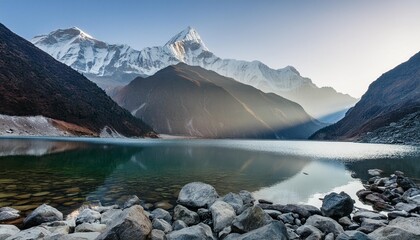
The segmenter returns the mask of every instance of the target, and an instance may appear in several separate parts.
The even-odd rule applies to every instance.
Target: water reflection
[[[43,202],[47,202],[66,213],[79,206],[85,201],[97,199],[106,204],[124,201],[128,195],[135,194],[145,201],[152,203],[159,201],[174,205],[179,190],[184,184],[194,181],[202,181],[214,185],[220,194],[246,189],[254,192],[257,197],[280,203],[296,203],[300,202],[319,203],[318,198],[333,190],[345,189],[350,192],[354,192],[361,188],[361,181],[350,176],[352,172],[362,179],[367,179],[366,173],[368,168],[382,168],[387,172],[398,170],[405,171],[409,177],[420,177],[418,160],[419,152],[417,148],[381,145],[342,143],[224,140],[220,141],[202,140],[165,141],[159,140],[126,140],[86,139],[82,142],[64,138],[51,140],[45,139],[0,139],[0,168],[2,172],[0,179],[0,206],[12,206],[24,211],[31,210]]]

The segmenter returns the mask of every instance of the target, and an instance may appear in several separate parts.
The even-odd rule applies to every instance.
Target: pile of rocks
[[[365,189],[359,190],[356,194],[362,202],[372,205],[375,210],[382,211],[384,210],[392,212],[388,214],[390,217],[413,215],[411,216],[419,216],[420,212],[420,188],[410,179],[404,176],[404,173],[397,171],[388,177],[380,177],[383,171],[379,169],[368,169],[369,174],[373,176],[365,185]]]
[[[104,207],[99,204],[91,204],[80,209],[63,220],[63,214],[48,205],[42,205],[25,218],[23,231],[12,225],[0,225],[0,240],[35,239],[65,240],[82,239],[116,239],[149,239],[153,240],[222,239],[228,240],[237,239],[312,239],[340,240],[361,239],[420,239],[420,216],[413,212],[419,210],[419,204],[404,215],[383,214],[365,210],[355,210],[353,200],[345,192],[328,194],[323,200],[321,209],[308,205],[289,204],[285,205],[275,204],[265,200],[255,200],[250,192],[229,193],[221,198],[213,186],[204,183],[194,182],[186,185],[181,189],[178,198],[178,204],[171,213],[159,207],[150,212],[144,210],[138,197],[133,196],[122,206],[115,205]],[[19,213],[10,208],[0,209],[0,217],[4,211],[7,216]]]

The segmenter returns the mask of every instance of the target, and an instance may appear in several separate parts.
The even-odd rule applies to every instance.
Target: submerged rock
[[[353,212],[354,203],[350,196],[344,192],[340,192],[339,194],[333,192],[329,194],[324,197],[322,205],[321,210],[324,216],[325,216],[337,219],[346,216],[351,215],[349,214]]]
[[[25,228],[29,228],[30,227],[39,225],[46,222],[61,221],[63,220],[63,215],[61,212],[54,208],[48,205],[44,204],[43,204],[37,208],[30,214],[25,218],[23,223]]]
[[[188,207],[193,207],[197,208],[204,207],[208,207],[215,202],[218,197],[219,197],[214,187],[208,184],[200,182],[192,182],[183,186],[178,196],[178,203]]]

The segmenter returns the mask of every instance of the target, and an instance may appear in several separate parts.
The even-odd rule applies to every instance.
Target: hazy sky
[[[319,86],[331,86],[339,91],[359,97],[367,90],[368,85],[383,73],[409,58],[420,50],[420,1],[354,0],[343,1],[301,0],[297,1],[261,0],[197,0],[137,1],[75,0],[67,1],[45,0],[0,0],[0,21],[17,34],[29,39],[35,35],[44,34],[56,29],[77,26],[98,39],[111,43],[126,43],[137,49],[151,46],[162,45],[178,32],[190,25],[197,29],[208,48],[217,55],[223,58],[232,58],[244,60],[259,60],[273,68],[280,68],[290,65],[295,66],[302,75],[310,78]]]

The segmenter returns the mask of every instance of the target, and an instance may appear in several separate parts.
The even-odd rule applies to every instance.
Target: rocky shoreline
[[[174,240],[199,239],[223,239],[227,240],[238,239],[308,239],[313,240],[390,239],[407,240],[420,239],[420,188],[411,180],[398,171],[388,177],[382,177],[380,169],[371,169],[368,173],[374,176],[365,184],[365,189],[358,191],[357,196],[364,202],[372,205],[374,209],[382,212],[370,211],[354,207],[354,201],[346,192],[328,194],[324,197],[321,209],[310,205],[294,204],[280,205],[261,199],[255,200],[251,193],[244,190],[237,193],[229,193],[224,196],[219,196],[215,188],[210,185],[199,182],[189,183],[182,188],[178,196],[178,205],[170,212],[160,208],[150,211],[146,211],[141,200],[133,195],[122,205],[102,206],[100,202],[92,202],[83,206],[65,217],[57,209],[45,204],[41,205],[25,218],[21,229],[11,224],[0,224],[0,240],[48,239],[53,240],[63,239],[70,240],[95,239],[112,240],[127,239]],[[0,223],[7,223],[20,217],[19,210],[3,206],[0,210]]]

